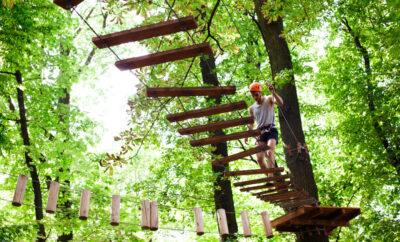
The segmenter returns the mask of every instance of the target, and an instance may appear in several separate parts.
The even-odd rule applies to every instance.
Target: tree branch
[[[214,40],[219,48],[222,52],[225,52],[222,47],[221,47],[219,42],[211,33],[210,26],[211,28],[212,21],[215,14],[217,10],[220,3],[220,0],[218,0],[214,7],[209,20],[208,21],[207,26],[207,30],[208,34],[205,40],[205,41],[210,37]]]
[[[5,71],[0,71],[0,74],[7,74],[16,76],[16,73],[9,72]]]

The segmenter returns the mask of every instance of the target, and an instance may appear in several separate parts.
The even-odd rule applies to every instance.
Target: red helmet
[[[262,91],[262,88],[260,84],[256,82],[255,82],[251,84],[250,87],[250,91]]]

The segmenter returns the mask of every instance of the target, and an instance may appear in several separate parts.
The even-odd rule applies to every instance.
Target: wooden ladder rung
[[[78,5],[79,4],[85,0],[53,0],[53,3],[65,9],[65,10],[69,10],[73,7]]]
[[[215,144],[227,141],[235,140],[250,137],[260,135],[261,131],[257,129],[253,130],[251,130],[242,132],[232,133],[234,134],[216,136],[209,138],[202,139],[196,140],[192,140],[190,141],[190,145],[194,147],[199,146],[211,144]]]
[[[181,87],[171,88],[167,87],[163,88],[147,88],[146,93],[147,97],[170,97],[193,96],[213,96],[230,95],[235,94],[236,90],[236,86],[219,86],[217,87]]]
[[[300,196],[298,192],[298,191],[294,190],[296,191],[290,191],[274,194],[270,195],[260,196],[260,200],[261,199],[265,201],[272,200],[277,200],[288,199],[292,197],[296,197],[296,198]]]
[[[212,163],[214,166],[223,165],[224,165],[230,162],[255,154],[265,150],[269,148],[268,147],[266,144],[264,144],[248,150],[238,153],[219,159],[213,161]],[[268,173],[268,169],[266,170],[261,170],[264,172],[260,173],[256,173],[258,174],[262,174],[263,173],[267,174]],[[229,176],[226,172],[225,175],[225,176]],[[258,171],[256,170],[249,170],[252,171]],[[243,172],[241,171],[236,171],[239,172]],[[245,172],[247,171],[242,171]]]
[[[234,171],[229,172],[225,172],[224,176],[228,176],[226,177],[233,176],[250,175],[261,174],[265,174],[279,172],[285,171],[283,167],[279,167],[277,168],[257,169],[250,170]]]
[[[179,60],[192,57],[195,57],[203,54],[208,55],[212,55],[212,50],[208,42],[200,44],[179,48],[156,53],[138,57],[131,58],[119,61],[114,64],[121,70],[126,70],[138,68],[148,66]]]
[[[233,127],[241,125],[250,124],[254,122],[254,118],[250,117],[246,117],[244,118],[240,118],[231,120],[221,121],[204,125],[200,125],[192,127],[179,129],[178,132],[182,135],[188,135],[197,133],[202,132],[210,131],[219,130],[226,128]]]
[[[285,191],[289,191],[289,189],[293,189],[294,187],[290,185],[286,187],[280,187],[272,189],[267,190],[259,193],[256,195],[254,196],[261,197],[262,195],[266,195],[272,193],[280,192]],[[252,195],[254,195],[253,193]]]
[[[289,182],[270,183],[265,185],[261,185],[249,187],[241,188],[240,191],[245,192],[249,191],[263,189],[265,188],[278,187],[288,186],[293,183],[289,181]],[[257,194],[252,194],[255,195],[259,195]]]
[[[104,48],[122,44],[130,42],[143,40],[149,38],[161,36],[178,32],[182,31],[186,29],[188,30],[197,28],[198,26],[193,16],[189,16],[183,18],[162,22],[123,31],[92,38],[92,42],[99,48]]]
[[[238,102],[227,104],[220,105],[212,107],[195,110],[183,112],[182,113],[170,114],[166,116],[167,120],[171,122],[183,121],[184,120],[201,117],[213,115],[223,113],[239,110],[246,109],[248,105],[243,101],[239,101],[241,102]]]
[[[276,176],[267,178],[263,178],[252,180],[240,182],[236,182],[232,185],[237,186],[242,186],[255,184],[267,182],[281,180],[285,180],[283,179],[289,178],[289,175],[283,175],[281,176]]]

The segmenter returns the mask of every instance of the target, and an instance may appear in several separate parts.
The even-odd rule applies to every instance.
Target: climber
[[[261,169],[274,168],[276,163],[275,164],[274,151],[275,147],[278,142],[278,133],[277,129],[275,125],[274,103],[281,107],[283,105],[283,101],[281,97],[276,93],[275,89],[272,84],[268,83],[268,88],[272,95],[268,96],[262,96],[262,88],[260,84],[255,82],[250,85],[250,91],[252,98],[256,101],[249,109],[250,116],[254,118],[257,122],[257,129],[261,130],[261,135],[257,137],[257,145],[267,144],[269,148],[266,152],[268,161],[266,164],[264,160],[265,153],[263,152],[256,153],[257,161]],[[248,125],[249,130],[252,130],[254,127],[254,123]],[[274,176],[273,174],[269,172],[268,177]],[[249,138],[245,138],[245,143],[247,144]]]

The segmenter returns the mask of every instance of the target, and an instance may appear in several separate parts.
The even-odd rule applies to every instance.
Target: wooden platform
[[[204,125],[200,125],[192,127],[186,128],[178,129],[178,132],[182,135],[188,135],[203,132],[218,130],[226,128],[233,127],[241,125],[250,124],[254,122],[254,118],[250,117],[246,117],[244,118],[240,118],[231,120],[221,121]]]
[[[238,102],[227,104],[220,105],[212,107],[195,110],[179,113],[167,115],[166,117],[168,121],[173,122],[181,121],[189,119],[208,116],[223,113],[239,110],[246,109],[248,105],[243,101],[239,101],[241,102]]]
[[[204,54],[205,55],[213,55],[212,50],[208,42],[200,44],[174,49],[138,57],[131,58],[119,61],[118,60],[115,64],[119,70],[127,70],[132,69],[164,63],[168,62],[175,61],[187,58],[194,57]]]
[[[123,31],[92,38],[92,42],[99,48],[104,48],[122,44],[130,42],[143,40],[149,38],[161,36],[174,33],[179,32],[186,29],[188,30],[197,28],[198,26],[193,16],[189,16],[187,17],[158,23]]]
[[[268,146],[266,145],[261,145],[254,148],[238,153],[219,159],[213,161],[212,164],[216,166],[220,165],[224,165],[230,162],[241,159],[242,158],[258,153],[267,149],[268,149]],[[242,171],[245,172],[254,172],[257,170],[251,170],[249,171]],[[264,172],[262,173],[256,173],[259,174],[266,174],[270,172]],[[226,172],[225,175],[226,176],[227,176]]]
[[[65,9],[65,10],[69,10],[73,7],[77,6],[79,4],[85,0],[53,0],[53,3]]]
[[[236,86],[218,86],[216,87],[182,87],[172,88],[168,87],[162,88],[147,88],[146,93],[147,97],[172,97],[195,96],[213,96],[230,95],[235,94],[236,90]]]
[[[192,140],[190,141],[190,145],[194,147],[199,146],[201,146],[211,144],[215,144],[228,141],[241,139],[259,135],[261,131],[257,129],[253,130],[252,130],[225,135],[216,136],[208,138],[196,140]]]
[[[312,206],[306,205],[299,208],[295,211],[284,215],[272,221],[271,224],[277,231],[284,232],[297,232],[306,231],[313,228],[318,227],[324,228],[326,232],[330,232],[334,229],[339,226],[348,226],[350,225],[349,221],[360,214],[361,212],[360,208],[331,207],[321,206]]]

